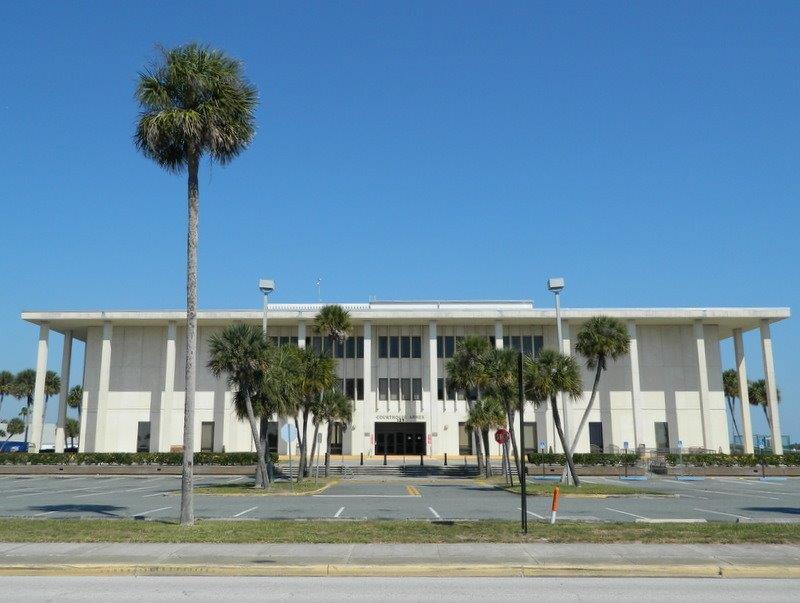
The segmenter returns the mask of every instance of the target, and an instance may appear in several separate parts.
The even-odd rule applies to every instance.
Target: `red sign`
[[[497,429],[494,437],[497,443],[501,444],[505,444],[509,439],[510,435],[507,430],[503,428]]]

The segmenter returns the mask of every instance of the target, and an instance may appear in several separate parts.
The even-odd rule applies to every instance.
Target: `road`
[[[231,496],[199,495],[195,497],[196,516],[202,518],[247,519],[278,519],[322,518],[346,520],[361,519],[517,519],[520,514],[517,496],[483,486],[475,480],[421,480],[409,479],[388,481],[342,481],[316,496]],[[633,484],[614,478],[593,477],[584,481],[622,485],[636,485],[673,495],[668,497],[658,496],[594,498],[562,498],[559,515],[562,520],[629,521],[697,520],[702,521],[800,521],[800,478],[763,482],[753,478],[709,478],[703,481],[679,481],[674,479],[656,478]],[[112,476],[2,476],[0,480],[0,516],[63,518],[68,517],[134,517],[146,519],[174,519],[178,513],[179,476]],[[531,497],[527,504],[532,520],[549,517],[550,500],[546,497]],[[245,482],[245,477],[199,477],[197,485]]]
[[[641,601],[645,596],[649,602],[702,600],[706,603],[717,601],[796,601],[800,580],[768,580],[628,578],[350,578],[148,577],[28,577],[8,576],[2,579],[4,597],[8,600],[43,601],[115,600],[120,601],[226,600],[243,601],[257,600],[338,601],[380,601],[390,599],[413,601],[477,600],[526,601],[540,600]]]

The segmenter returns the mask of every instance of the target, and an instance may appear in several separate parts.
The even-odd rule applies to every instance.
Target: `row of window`
[[[527,355],[538,355],[543,346],[543,336],[503,336],[503,348],[509,348],[520,351]],[[458,343],[465,338],[462,336],[437,336],[437,358],[450,358],[454,356]],[[496,340],[494,336],[488,336],[487,338],[490,343],[491,347],[495,346]]]
[[[379,336],[378,341],[378,354],[379,358],[421,358],[421,336]]]
[[[324,351],[331,354],[336,358],[364,358],[364,337],[348,337],[343,341],[334,340],[332,344],[329,338],[318,336],[312,337],[306,337],[306,347],[315,349],[318,352]]]
[[[351,400],[364,400],[364,382],[363,378],[348,378],[344,379],[339,379],[337,384],[339,391],[345,394],[345,396]]]
[[[422,378],[378,378],[378,397],[379,401],[396,401],[400,400],[405,401],[422,401]]]

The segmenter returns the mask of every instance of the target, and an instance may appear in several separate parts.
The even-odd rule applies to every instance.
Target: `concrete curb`
[[[743,578],[800,578],[800,565],[774,566],[743,565],[737,566],[722,566],[715,564],[685,565],[625,564],[567,564],[539,565],[495,564],[478,565],[464,564],[338,565],[332,564],[288,565],[251,564],[243,565],[174,564],[168,565],[142,564],[55,564],[14,564],[0,565],[0,576],[117,576],[122,575],[145,576],[291,576],[314,577],[344,576],[357,577],[550,577],[573,576],[600,577],[700,577]]]

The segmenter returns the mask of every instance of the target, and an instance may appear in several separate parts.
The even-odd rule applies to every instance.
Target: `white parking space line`
[[[53,489],[49,490],[33,492],[25,492],[25,493],[6,496],[7,499],[16,498],[27,496],[34,496],[50,494],[56,495],[60,495],[65,493],[100,489],[106,486],[104,485],[97,485],[93,486],[62,490]]]
[[[639,519],[645,520],[649,520],[649,518],[617,509],[607,507],[604,509],[614,512],[630,516]]]
[[[677,495],[682,498],[700,499],[705,500],[710,500],[710,498],[708,497],[693,495],[682,493]]]
[[[765,499],[774,500],[781,500],[781,497],[766,496],[758,494],[750,494],[751,491],[745,492],[733,492],[717,491],[703,488],[699,488],[682,482],[676,481],[675,483],[685,486],[689,488],[694,488],[698,491],[702,492],[711,493],[729,496],[741,496]]]
[[[435,517],[437,519],[441,519],[441,517],[438,512],[431,507],[428,507],[428,508]]]
[[[229,480],[227,483],[231,483],[242,480],[246,478],[246,476],[239,476]]]
[[[259,506],[255,506],[250,508],[233,515],[234,518],[239,517],[257,509],[258,507]]]
[[[173,508],[170,506],[166,506],[168,507],[164,507],[155,509],[148,510],[140,513],[135,514],[134,517],[138,517],[143,516],[147,514],[154,513],[160,511],[167,510]]]
[[[732,517],[740,519],[745,519],[747,520],[751,519],[750,517],[729,513],[722,512],[711,510],[699,508],[694,508],[695,511],[699,511],[707,513],[715,514]]]
[[[93,492],[77,495],[72,498],[77,498],[94,497],[134,492],[144,490],[151,489],[153,486],[144,486],[142,487],[134,488],[130,489],[118,490],[105,491]]]
[[[35,517],[47,515],[54,513],[56,511],[50,510],[52,511],[48,511],[34,514],[33,516]]]
[[[543,520],[546,518],[542,516],[535,513],[531,511],[526,510],[526,513],[530,515],[539,519]],[[521,507],[518,507],[517,510],[520,511],[522,510]]]
[[[141,496],[144,498],[150,497],[161,496],[165,495],[169,492],[155,492],[157,493],[148,494]]]
[[[340,507],[334,515],[334,518],[338,518],[341,515],[345,508],[343,505],[342,507]]]

